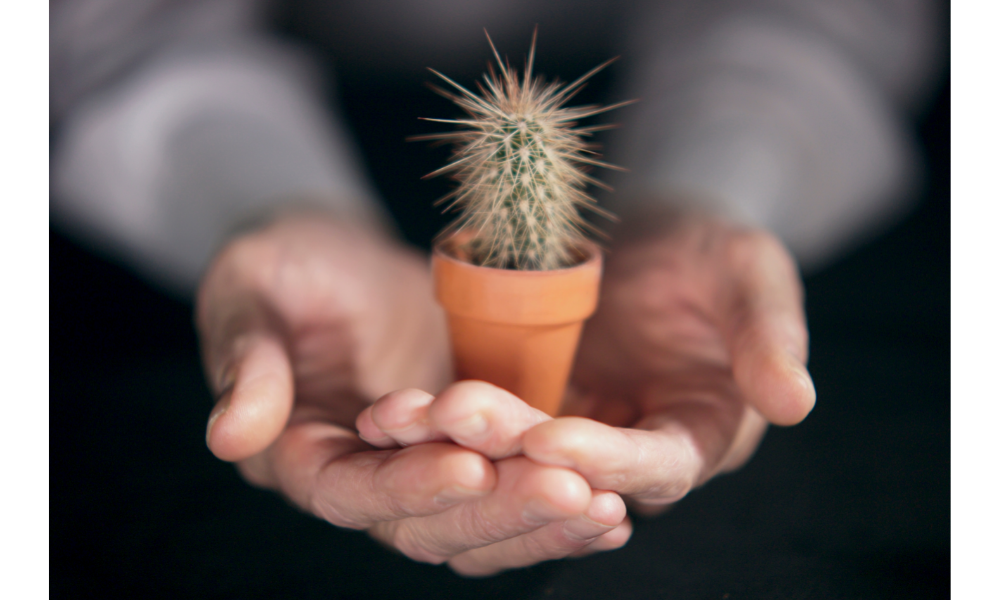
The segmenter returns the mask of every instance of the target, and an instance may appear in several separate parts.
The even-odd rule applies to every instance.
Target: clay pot
[[[558,413],[573,362],[583,323],[597,308],[603,255],[595,244],[589,243],[581,249],[581,263],[569,268],[547,271],[521,271],[474,266],[465,260],[454,238],[447,238],[434,246],[432,265],[436,297],[447,313],[457,379],[483,380],[508,390],[533,406],[553,416]]]

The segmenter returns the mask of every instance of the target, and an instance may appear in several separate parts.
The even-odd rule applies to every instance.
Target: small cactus
[[[442,199],[462,212],[442,235],[468,231],[473,234],[464,248],[471,262],[480,266],[524,270],[550,270],[574,265],[580,258],[577,249],[586,238],[585,232],[601,233],[579,214],[581,207],[610,218],[584,190],[588,183],[606,187],[584,172],[592,166],[616,168],[600,160],[592,144],[583,143],[583,137],[611,126],[576,127],[578,120],[622,106],[628,101],[603,108],[595,105],[566,108],[562,105],[580,90],[582,84],[613,61],[607,61],[570,84],[546,83],[532,75],[537,34],[535,30],[522,81],[514,70],[501,59],[487,33],[487,37],[499,68],[499,77],[490,64],[484,86],[478,82],[479,96],[437,71],[431,71],[461,93],[457,94],[435,88],[437,92],[455,102],[469,114],[468,120],[425,119],[464,127],[460,131],[414,137],[455,143],[454,161],[427,177],[449,173],[459,182],[458,187]]]

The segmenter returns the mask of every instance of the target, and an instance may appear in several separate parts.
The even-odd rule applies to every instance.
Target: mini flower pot
[[[432,266],[436,298],[446,311],[457,378],[483,380],[508,390],[534,407],[554,416],[558,413],[575,355],[583,323],[597,308],[603,255],[595,243],[588,242],[579,248],[580,262],[573,267],[544,271],[523,271],[476,266],[468,262],[454,236],[436,243],[432,257]]]

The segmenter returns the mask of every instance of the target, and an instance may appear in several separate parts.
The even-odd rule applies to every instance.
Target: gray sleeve
[[[902,212],[912,200],[920,178],[919,161],[910,132],[912,117],[942,64],[934,3],[917,0],[731,0],[670,2],[636,26],[631,52],[640,57],[630,75],[630,96],[639,98],[613,147],[624,150],[614,161],[632,170],[618,182],[618,210],[657,198],[679,198],[744,223],[769,229],[783,239],[806,267],[818,265]]]
[[[266,212],[280,202],[310,203],[338,211],[348,218],[377,222],[382,219],[370,186],[361,175],[343,131],[331,117],[317,86],[317,76],[306,56],[259,33],[255,23],[260,3],[222,0],[133,3],[129,0],[73,0],[52,5],[51,111],[59,123],[52,164],[52,215],[69,229],[106,247],[158,282],[181,293],[190,293],[218,244],[243,221]]]

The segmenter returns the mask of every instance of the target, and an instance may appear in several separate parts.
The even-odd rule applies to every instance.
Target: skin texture
[[[600,308],[584,331],[563,417],[553,419],[486,382],[451,382],[443,314],[433,302],[427,260],[377,232],[317,215],[295,215],[233,240],[218,256],[200,286],[197,315],[206,369],[219,400],[209,419],[207,443],[218,458],[235,462],[248,482],[281,492],[299,507],[338,526],[367,530],[372,536],[415,560],[447,564],[463,575],[482,576],[543,561],[622,547],[632,533],[624,502],[645,513],[657,512],[717,474],[740,467],[756,448],[769,422],[788,426],[806,417],[816,398],[805,367],[807,344],[801,287],[795,265],[780,243],[764,233],[741,230],[707,216],[663,215],[631,220],[645,225],[614,232],[620,242],[609,255]]]

